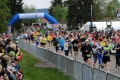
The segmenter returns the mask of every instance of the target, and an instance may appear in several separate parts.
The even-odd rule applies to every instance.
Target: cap
[[[11,57],[15,57],[15,52],[14,51],[10,51],[9,57],[10,56]]]

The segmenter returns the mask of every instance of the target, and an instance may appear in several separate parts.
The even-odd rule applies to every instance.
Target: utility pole
[[[91,15],[90,18],[90,31],[92,34],[93,30],[93,0],[90,1],[91,8],[90,15]]]

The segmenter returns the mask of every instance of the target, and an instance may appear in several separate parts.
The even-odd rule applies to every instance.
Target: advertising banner
[[[31,19],[34,18],[32,19],[37,18],[44,18],[44,13],[30,13],[28,14],[19,14],[19,19]]]

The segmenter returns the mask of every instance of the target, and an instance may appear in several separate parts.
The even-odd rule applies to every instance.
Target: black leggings
[[[116,64],[118,64],[120,59],[120,56],[116,55]]]

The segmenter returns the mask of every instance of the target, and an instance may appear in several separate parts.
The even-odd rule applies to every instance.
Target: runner
[[[50,49],[52,38],[49,33],[47,37],[49,47]]]
[[[47,39],[46,36],[44,36],[42,42],[43,49],[44,48],[46,48]]]
[[[108,42],[106,42],[105,46],[103,48],[103,62],[105,67],[107,67],[107,71],[109,72],[110,68],[110,50]]]
[[[89,40],[85,40],[85,44],[83,45],[82,46],[81,50],[83,53],[84,58],[83,56],[85,63],[91,65],[91,60],[92,48],[89,44]]]
[[[102,55],[103,47],[101,45],[100,41],[98,44],[98,56],[99,68],[103,68],[102,63],[103,65],[103,53]]]
[[[40,42],[39,40],[40,44],[40,47],[43,47],[43,37],[44,36],[40,35]]]
[[[94,41],[92,48],[93,58],[94,62],[93,67],[96,67],[97,58],[98,54],[98,50],[95,42]]]
[[[65,56],[68,56],[69,54],[69,44],[68,40],[70,39],[66,38],[64,44],[64,48]]]
[[[78,40],[76,36],[72,42],[74,53],[74,58],[76,61],[76,54],[78,54]]]
[[[116,68],[118,68],[118,62],[120,66],[119,60],[120,62],[120,38],[114,48],[116,51],[116,57],[115,55],[116,61]]]
[[[61,55],[64,49],[64,44],[65,38],[64,38],[60,35],[58,39],[57,37],[57,40],[60,46],[59,47],[59,51],[58,51]]]

